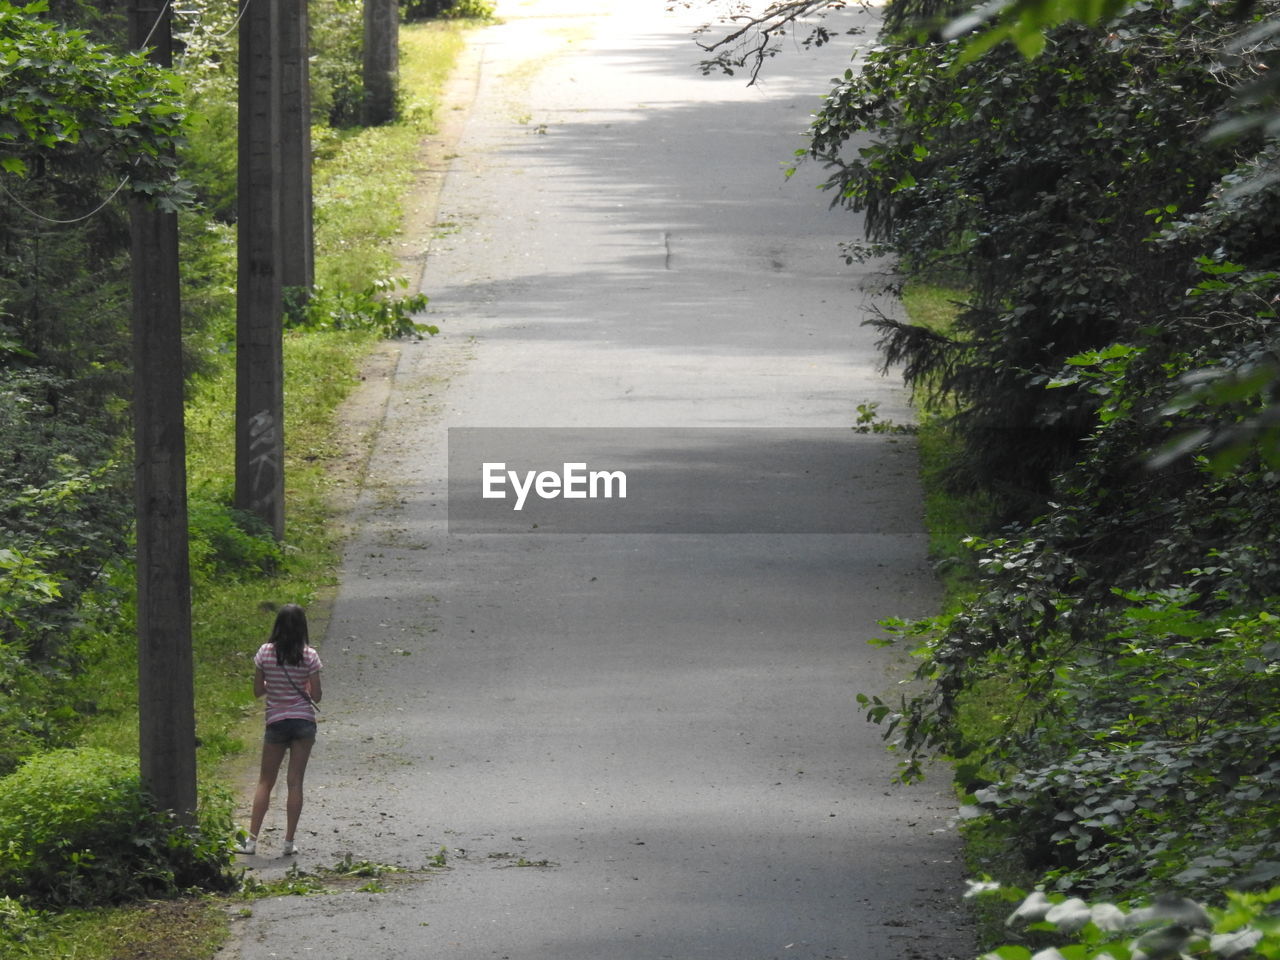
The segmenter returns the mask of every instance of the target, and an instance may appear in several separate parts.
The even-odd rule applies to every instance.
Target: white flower
[[[1085,926],[1091,919],[1091,912],[1089,906],[1082,900],[1078,898],[1072,898],[1050,908],[1045,915],[1045,920],[1058,926],[1059,930],[1065,933],[1071,933]]]
[[[1053,904],[1042,891],[1035,891],[1029,895],[1017,909],[1006,921],[1007,925],[1011,925],[1016,921],[1037,922],[1044,919],[1048,911],[1052,908]]]

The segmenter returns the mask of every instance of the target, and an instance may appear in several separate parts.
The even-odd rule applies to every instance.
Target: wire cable
[[[126,175],[107,197],[90,212],[78,217],[68,219],[50,218],[36,211],[14,196],[0,180],[0,190],[8,200],[30,216],[44,222],[59,225],[72,225],[86,221],[99,213],[112,202],[130,180],[130,176]],[[173,0],[165,0],[154,21],[137,50],[145,51],[168,13],[175,9]],[[236,30],[253,0],[244,0],[239,9],[234,21],[226,31],[215,35],[219,39],[228,36]]]
[[[83,222],[98,214],[109,204],[110,204],[130,180],[130,176],[126,175],[109,195],[90,212],[82,216],[69,219],[58,219],[48,217],[34,210],[17,198],[0,182],[0,190],[10,201],[27,214],[35,218],[48,223],[62,225],[70,225]]]
[[[136,49],[139,51],[145,51],[156,31],[165,18],[169,11],[173,6],[173,0],[166,0],[161,6],[155,20],[142,41]]]
[[[226,31],[215,35],[216,40],[226,37],[236,30],[253,0],[244,0],[234,21]]]

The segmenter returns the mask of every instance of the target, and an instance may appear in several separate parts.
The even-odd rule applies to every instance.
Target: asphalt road
[[[854,217],[828,208],[814,169],[781,175],[820,96],[846,64],[850,44],[788,52],[770,65],[763,85],[698,74],[688,12],[667,13],[658,0],[510,0],[503,23],[477,33],[449,104],[456,132],[420,279],[441,336],[402,348],[392,375],[362,395],[379,425],[323,653],[326,697],[299,840],[301,869],[332,865],[346,855],[414,870],[378,891],[262,900],[242,919],[228,957],[690,960],[971,957],[959,906],[963,886],[946,783],[896,788],[878,729],[864,722],[855,695],[891,691],[907,670],[899,658],[868,646],[880,618],[929,613],[938,597],[926,560],[911,438],[853,433],[859,403],[899,422],[910,417],[896,380],[880,376],[870,331],[859,323],[877,307],[875,267],[846,267],[836,245],[858,233]],[[528,485],[527,511],[481,492],[483,464],[503,462],[505,493],[528,474],[577,462],[626,473],[627,497],[549,498]],[[279,796],[251,869],[265,878],[281,876]]]

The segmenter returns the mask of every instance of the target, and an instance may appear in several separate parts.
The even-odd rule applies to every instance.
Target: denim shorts
[[[288,718],[266,725],[264,739],[267,744],[288,744],[295,740],[315,739],[318,725],[313,721],[297,718]]]

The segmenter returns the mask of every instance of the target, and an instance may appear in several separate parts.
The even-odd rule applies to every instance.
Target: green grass
[[[166,960],[208,960],[226,940],[230,923],[227,914],[213,899],[195,899],[86,910],[75,910],[56,915],[41,915],[38,922],[26,923],[17,936],[0,938],[0,960],[30,960],[71,957],[81,960],[143,960],[162,957]],[[164,944],[162,953],[155,950],[158,943]]]
[[[313,176],[318,285],[363,289],[374,279],[394,275],[397,265],[389,244],[399,233],[403,217],[402,202],[414,181],[424,138],[437,130],[442,88],[464,45],[466,32],[473,27],[466,21],[451,20],[405,25],[400,34],[400,73],[402,121],[384,126],[318,133],[315,146],[319,160]]]
[[[945,401],[926,402],[922,393],[917,396],[919,424],[918,445],[925,500],[925,516],[930,545],[930,554],[945,589],[948,609],[953,609],[968,591],[973,570],[971,553],[962,544],[963,537],[983,531],[994,505],[984,496],[957,492],[949,482],[950,470],[958,455],[958,443],[946,423],[952,409]],[[961,302],[967,297],[964,290],[914,280],[904,287],[902,301],[910,322],[944,334],[950,334]]]
[[[963,302],[967,295],[964,290],[920,281],[911,281],[906,284],[902,293],[902,302],[911,322],[943,334],[950,333],[959,308],[958,304]]]
[[[260,605],[292,601],[308,606],[313,638],[322,638],[337,579],[339,548],[334,464],[341,451],[335,412],[358,382],[361,364],[378,342],[370,332],[294,331],[285,336],[286,478],[286,560],[275,576],[239,579],[197,577],[193,587],[193,630],[199,770],[202,804],[227,807],[236,801],[225,784],[260,730],[261,716],[251,690],[251,656],[270,629],[272,618]],[[402,29],[401,68],[405,120],[377,128],[320,137],[315,175],[317,202],[317,276],[320,282],[362,287],[395,271],[391,245],[403,223],[402,199],[416,176],[422,140],[433,131],[444,83],[472,24],[455,21],[408,26]],[[0,958],[72,956],[89,960],[155,957],[178,960],[211,958],[227,935],[226,910],[214,901],[201,900],[25,917],[23,936],[0,935]],[[191,497],[215,503],[230,503],[233,481],[234,355],[219,346],[231,328],[232,257],[227,255],[228,228],[210,224],[188,250],[205,256],[186,272],[193,294],[207,311],[223,311],[200,344],[200,373],[190,386],[187,408],[188,487]],[[93,668],[82,678],[85,701],[100,704],[86,725],[80,743],[135,755],[138,749],[136,642],[132,636],[104,635],[97,639]],[[124,563],[113,575],[131,582],[132,570]]]
[[[959,493],[948,483],[949,468],[958,455],[957,440],[945,423],[951,407],[937,403],[921,405],[918,441],[930,553],[944,589],[943,612],[955,612],[975,591],[973,555],[962,542],[965,537],[985,532],[996,507],[987,496]],[[1033,877],[1000,824],[979,821],[962,826],[964,864],[972,877],[993,876],[1006,883],[1030,887]],[[957,726],[966,742],[984,743],[1007,729],[1006,719],[1020,701],[1006,681],[993,676],[965,692],[957,702]],[[909,321],[949,335],[965,291],[920,281],[907,283],[902,298]],[[995,898],[979,897],[969,903],[979,942],[990,945],[1003,942],[1004,924],[1010,905]]]

